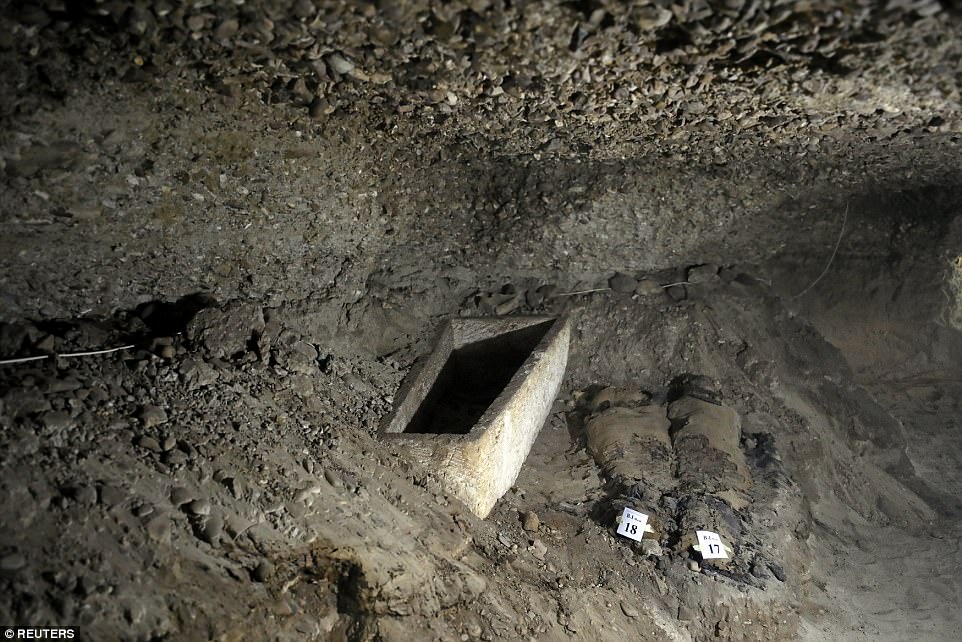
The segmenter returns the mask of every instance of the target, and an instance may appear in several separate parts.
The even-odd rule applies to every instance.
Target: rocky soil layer
[[[952,2],[908,2],[491,2],[46,2],[4,2],[0,30],[0,498],[0,614],[5,622],[78,624],[94,639],[674,639],[952,639],[957,627],[958,474],[959,290],[962,24]],[[374,437],[401,381],[445,317],[533,313],[572,314],[572,350],[563,390],[513,490],[483,522],[446,494],[438,479]],[[701,564],[689,537],[701,526],[722,532],[735,554],[728,564]],[[626,505],[650,513],[655,536],[636,544],[615,534],[614,516]]]

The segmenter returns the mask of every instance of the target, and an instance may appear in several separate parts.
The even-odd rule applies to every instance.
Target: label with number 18
[[[637,541],[641,541],[647,525],[648,515],[625,507],[616,533]]]

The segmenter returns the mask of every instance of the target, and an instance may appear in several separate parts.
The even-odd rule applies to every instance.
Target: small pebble
[[[150,427],[162,424],[168,422],[168,417],[166,412],[163,408],[153,405],[145,405],[140,409],[139,417],[145,427]]]
[[[355,68],[354,64],[350,62],[343,57],[337,54],[333,54],[328,56],[326,61],[332,70],[341,75],[346,75],[351,73]]]
[[[191,501],[194,499],[193,493],[184,487],[176,487],[171,490],[170,497],[171,504],[178,507]]]
[[[186,22],[186,26],[193,32],[199,32],[204,28],[205,24],[205,20],[203,16],[195,14],[188,18]]]
[[[696,572],[700,572],[700,566],[698,562],[694,560],[689,560],[687,563],[687,568],[691,571]]]
[[[537,514],[533,511],[528,511],[523,514],[522,526],[525,531],[532,532],[537,532],[540,526],[540,520]]]
[[[185,509],[188,512],[194,515],[205,516],[210,514],[211,510],[211,503],[207,500],[202,498],[200,499],[196,499],[186,504]]]
[[[51,412],[47,412],[42,415],[41,420],[46,429],[54,431],[62,430],[70,426],[72,422],[69,413],[61,411],[53,411]]]
[[[641,543],[642,553],[647,556],[659,556],[663,555],[663,551],[658,541],[653,539],[644,539]]]
[[[138,438],[137,445],[140,447],[155,453],[159,453],[163,451],[160,444],[154,437],[147,435],[142,435]]]

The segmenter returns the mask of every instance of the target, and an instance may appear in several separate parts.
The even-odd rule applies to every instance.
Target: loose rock
[[[105,485],[100,488],[100,503],[106,507],[110,508],[118,505],[125,501],[127,497],[126,492],[122,489],[112,485]]]
[[[136,442],[138,446],[152,452],[159,453],[163,452],[161,446],[156,439],[148,435],[141,435]]]
[[[190,341],[202,345],[214,358],[231,358],[247,351],[248,344],[264,330],[265,324],[262,308],[258,305],[247,303],[233,303],[222,309],[214,308],[206,308],[197,313],[187,326],[186,334]]]
[[[187,503],[192,501],[194,497],[193,493],[184,487],[176,487],[171,490],[170,499],[172,506],[179,507]]]
[[[60,411],[45,412],[43,416],[42,415],[41,421],[47,430],[56,431],[62,430],[70,426],[72,422],[72,420],[69,413]]]
[[[211,511],[211,503],[207,500],[202,498],[200,499],[196,499],[186,504],[184,508],[188,513],[201,516],[209,515]]]
[[[540,520],[537,514],[533,511],[528,511],[523,514],[522,528],[526,531],[531,532],[537,532],[540,526]]]
[[[138,415],[144,426],[148,428],[166,423],[168,420],[167,412],[161,407],[153,405],[144,405],[141,409]]]

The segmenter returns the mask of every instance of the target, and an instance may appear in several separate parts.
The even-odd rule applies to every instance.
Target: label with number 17
[[[700,552],[702,559],[706,560],[713,559],[729,559],[728,551],[721,538],[718,533],[707,531],[696,531],[696,535],[698,542],[696,549]]]

